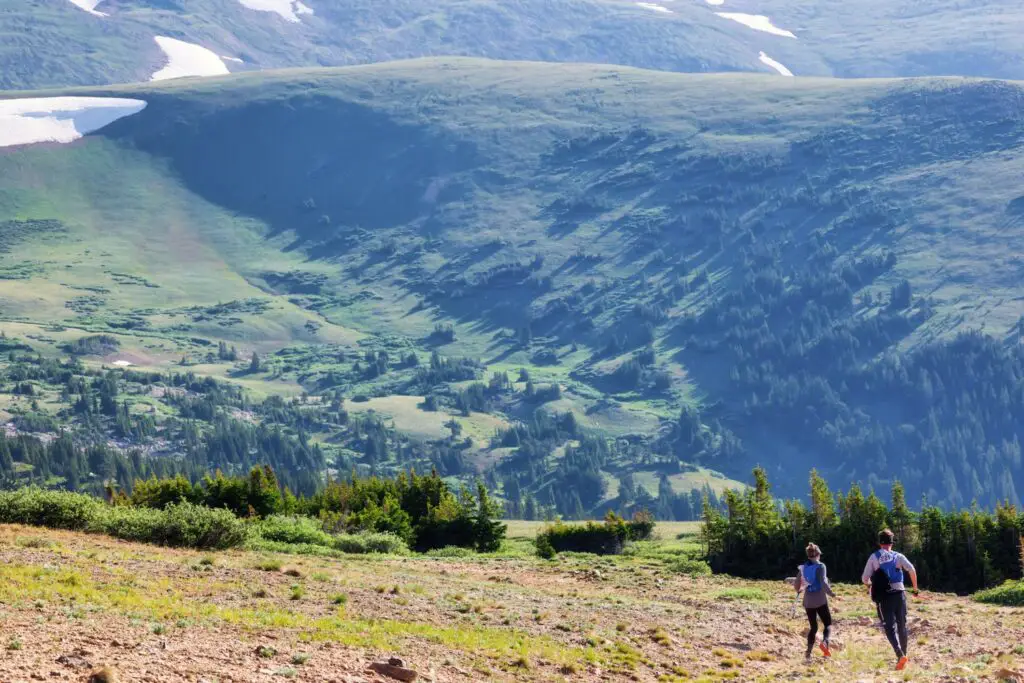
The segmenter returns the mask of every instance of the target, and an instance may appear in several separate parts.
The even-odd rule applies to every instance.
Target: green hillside
[[[145,81],[166,62],[153,37],[168,36],[201,46],[221,57],[232,71],[289,67],[342,66],[430,56],[459,56],[495,59],[614,64],[678,72],[775,71],[758,57],[763,52],[800,76],[877,77],[944,75],[1024,78],[1024,10],[1015,0],[995,0],[978,6],[954,0],[936,0],[923,9],[907,4],[873,0],[763,3],[752,0],[728,0],[717,6],[700,0],[639,3],[627,0],[442,0],[426,3],[410,0],[308,1],[312,14],[294,14],[289,1],[280,0],[284,14],[249,9],[237,0],[156,1],[152,0],[104,0],[95,8],[107,16],[89,14],[67,0],[39,3],[28,0],[7,0],[0,9],[0,89],[21,89]],[[782,34],[758,30],[718,14],[766,15]]]
[[[278,420],[334,457],[336,465],[382,467],[426,459],[455,475],[482,472],[516,502],[532,497],[567,514],[640,501],[681,516],[694,509],[690,489],[722,490],[713,470],[738,479],[760,462],[784,491],[803,491],[808,468],[882,489],[902,478],[912,499],[963,504],[1016,498],[1022,484],[1018,416],[1024,405],[1021,278],[1024,91],[1015,83],[976,80],[846,81],[731,75],[684,75],[609,67],[446,59],[331,70],[302,70],[87,91],[144,98],[150,106],[75,144],[0,150],[0,229],[11,248],[0,252],[0,329],[49,356],[84,334],[108,334],[121,341],[86,362],[125,360],[166,373],[177,363],[249,388],[255,396],[309,394],[285,419],[265,405],[255,419]],[[339,416],[342,398],[349,414],[380,416],[385,431],[352,430]],[[57,371],[39,388],[63,414]],[[436,443],[430,452],[412,451],[401,433]],[[460,423],[451,428],[430,413],[431,403]],[[220,341],[239,350],[234,360],[212,351]],[[244,371],[253,350],[263,359],[259,373]],[[230,398],[216,405],[245,412],[246,400]],[[139,392],[138,378],[124,379],[121,392]]]

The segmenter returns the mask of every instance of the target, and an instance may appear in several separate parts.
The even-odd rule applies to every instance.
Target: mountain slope
[[[776,73],[773,61],[799,76],[879,77],[933,75],[963,75],[1023,79],[1024,10],[1012,0],[999,0],[973,8],[953,0],[930,3],[926,12],[905,4],[869,0],[805,3],[788,0],[767,6],[756,0],[727,0],[721,4],[684,0],[644,3],[621,0],[448,0],[426,4],[407,0],[336,2],[311,0],[309,5],[283,0],[244,3],[234,0],[191,0],[187,3],[147,0],[104,0],[89,11],[68,0],[57,0],[41,5],[25,0],[7,0],[0,13],[0,89],[22,89],[149,80],[169,59],[154,39],[168,37],[194,44],[207,60],[233,71],[299,66],[336,66],[429,56],[460,56],[515,60],[604,63],[683,72],[754,71]]]
[[[14,280],[0,288],[3,315],[19,324],[61,324],[99,331],[133,330],[167,346],[166,358],[195,336],[274,349],[290,343],[352,342],[358,334],[396,335],[421,348],[480,358],[491,373],[528,368],[534,380],[557,382],[563,390],[550,395],[520,384],[487,400],[513,420],[533,412],[573,413],[580,425],[624,438],[611,454],[540,431],[500,438],[478,464],[505,485],[554,496],[553,485],[576,487],[585,508],[684,481],[687,467],[703,464],[738,477],[755,462],[792,474],[816,467],[836,477],[880,486],[901,477],[912,495],[947,502],[1014,500],[1021,485],[1018,410],[1024,403],[1024,360],[1018,340],[1024,304],[1020,275],[1024,91],[1015,83],[970,80],[858,81],[683,75],[584,65],[515,64],[466,60],[421,60],[356,68],[240,75],[194,82],[74,92],[144,99],[147,108],[69,146],[33,146],[0,152],[0,222],[58,220],[65,233],[28,235],[1,263]],[[325,368],[296,379],[309,391],[340,387]],[[82,313],[72,301],[95,288],[107,289],[96,309]],[[228,321],[185,313],[192,307],[228,304]],[[464,380],[438,393],[443,400],[469,401]],[[258,290],[272,308],[243,303]],[[382,396],[407,392],[395,386],[374,389]],[[804,474],[779,485],[799,490]],[[527,437],[540,447],[516,448]],[[979,327],[986,335],[956,336]]]

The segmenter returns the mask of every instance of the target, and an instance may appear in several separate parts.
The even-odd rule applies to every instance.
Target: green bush
[[[332,537],[329,546],[309,543],[291,543],[268,540],[256,534],[246,544],[246,550],[329,557],[338,557],[348,554],[369,554],[378,553],[382,554],[405,555],[409,554],[408,546],[396,535],[371,532],[365,532],[356,534],[344,534]]]
[[[128,507],[123,506],[107,508],[99,513],[95,518],[89,530],[96,533],[104,533],[121,539],[139,542],[158,543],[164,518],[166,514],[164,510]]]
[[[369,554],[373,553],[403,555],[409,554],[408,544],[395,534],[376,532],[362,532],[355,534],[343,534],[334,538],[333,547],[339,551],[350,554]]]
[[[558,555],[549,537],[545,534],[540,534],[535,541],[537,556],[543,559],[550,560],[554,559]]]
[[[614,513],[609,512],[603,523],[587,522],[583,524],[569,524],[559,521],[544,528],[538,536],[537,540],[538,554],[543,546],[546,553],[548,544],[554,552],[580,552],[604,555],[622,554],[627,542],[650,538],[653,532],[654,522],[646,513],[639,515],[632,521],[628,522]]]
[[[162,543],[173,546],[200,548],[215,548],[220,549],[238,546],[244,543],[247,537],[247,529],[245,523],[228,510],[207,508],[189,503],[180,503],[169,506],[165,511],[166,516],[162,533]]]
[[[584,524],[566,524],[559,521],[545,528],[538,536],[538,543],[546,543],[557,552],[579,552],[605,555],[622,553],[627,538],[625,527],[613,524],[600,524],[589,521]]]
[[[629,541],[646,541],[652,539],[655,526],[655,522],[653,516],[645,510],[634,513],[631,520],[626,523]]]
[[[309,517],[274,515],[254,523],[254,530],[261,537],[269,541],[291,544],[308,544],[329,547],[333,546],[334,538],[324,531],[320,522]]]
[[[426,553],[429,557],[440,558],[464,558],[474,556],[474,551],[468,548],[457,546],[447,546],[431,550]]]
[[[999,586],[986,590],[981,591],[973,595],[974,600],[982,603],[1006,606],[1024,606],[1024,581],[1007,581]]]
[[[214,510],[189,503],[172,504],[161,510],[123,506],[110,506],[87,494],[26,488],[14,491],[0,492],[0,522],[24,524],[52,528],[103,533],[127,540],[183,547],[206,548],[225,548],[240,545],[246,540],[247,532],[244,522],[225,510]]]
[[[686,558],[680,558],[668,563],[667,567],[671,572],[693,577],[700,576],[709,576],[712,572],[710,566],[705,562],[701,560]]]
[[[31,487],[10,491],[0,492],[0,522],[80,531],[88,529],[105,506],[100,500],[85,494],[46,490],[35,487]]]
[[[246,550],[257,552],[268,552],[298,555],[304,555],[324,557],[340,557],[343,553],[330,547],[310,544],[292,544],[275,541],[269,541],[257,536],[250,539],[245,546]]]

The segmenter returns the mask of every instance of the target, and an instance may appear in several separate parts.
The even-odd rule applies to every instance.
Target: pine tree
[[[829,534],[837,522],[834,497],[827,484],[816,470],[812,470],[810,476],[811,507],[810,511],[811,517],[811,523],[810,534],[820,546],[826,534]]]
[[[502,510],[500,504],[490,499],[486,488],[482,482],[477,482],[477,507],[473,523],[474,528],[473,533],[475,549],[479,552],[493,552],[498,550],[508,527],[500,521]]]
[[[910,548],[917,542],[912,533],[914,518],[906,503],[904,488],[899,480],[894,480],[891,489],[891,503],[887,520],[889,528],[893,530],[905,552],[909,552]]]
[[[532,521],[537,519],[537,506],[535,498],[531,494],[527,494],[524,505],[523,517],[525,520]]]

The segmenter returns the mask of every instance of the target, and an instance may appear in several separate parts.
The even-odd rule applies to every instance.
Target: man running
[[[893,551],[894,535],[890,529],[879,532],[878,541],[880,548],[869,557],[862,575],[862,582],[871,588],[872,599],[879,605],[887,638],[893,649],[897,658],[896,670],[904,670],[908,663],[908,636],[906,624],[907,610],[904,581],[904,571],[910,576],[914,594],[918,593],[918,582],[915,568],[903,554]]]
[[[807,562],[799,567],[799,573],[796,584],[797,593],[804,592],[803,603],[810,626],[807,638],[806,658],[810,659],[813,651],[818,627],[817,621],[820,617],[823,627],[823,638],[820,648],[825,657],[831,657],[830,640],[832,619],[829,608],[828,597],[838,600],[833,592],[827,576],[825,565],[820,562],[821,554],[820,548],[811,542],[806,548]]]

